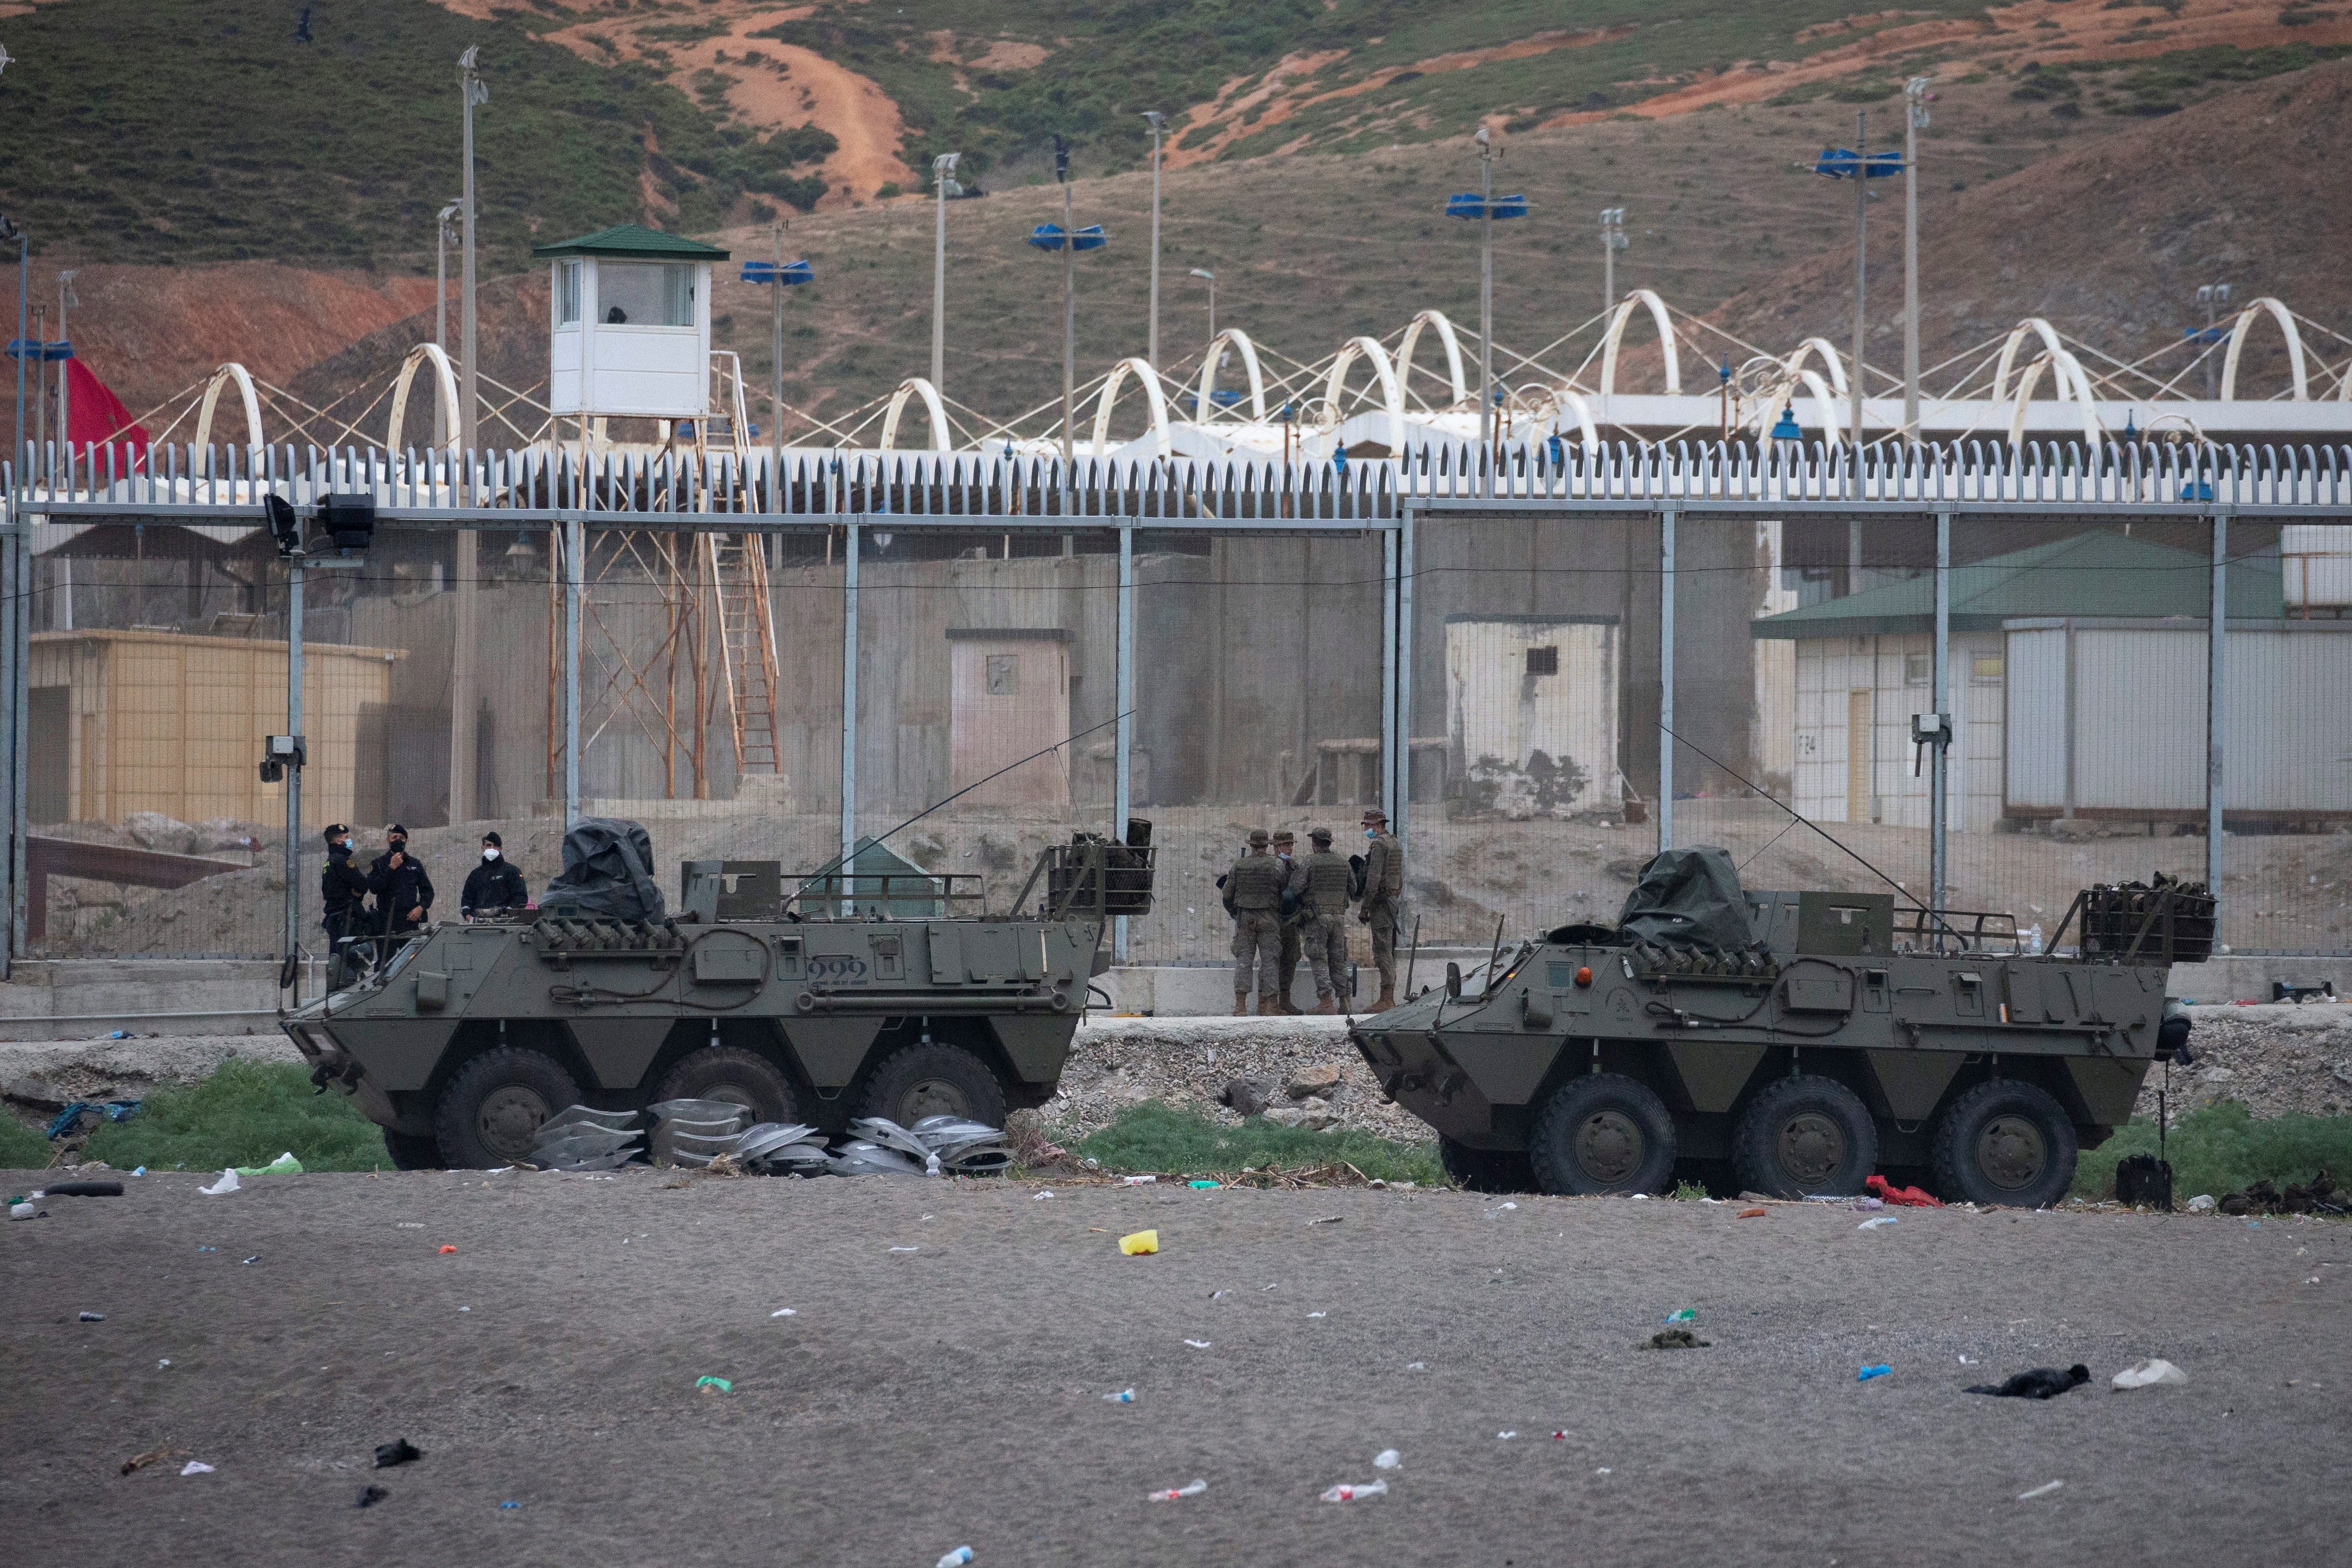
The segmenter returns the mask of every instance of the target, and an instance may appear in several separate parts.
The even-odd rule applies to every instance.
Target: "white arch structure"
[[[2011,373],[2017,363],[2017,353],[2028,335],[2038,336],[2049,359],[2062,367],[2058,396],[2074,395],[2086,402],[2092,395],[2078,363],[2050,323],[2042,318],[2031,317],[2022,320],[2006,335],[1997,363],[1990,397],[1995,405],[2006,400]]]
[[[2084,371],[2074,357],[2062,347],[2036,356],[2020,375],[2011,416],[2009,440],[2013,450],[2024,445],[2026,412],[2044,368],[2053,369],[2059,398],[2073,395],[2081,416],[2085,445],[2095,452],[2106,439]]]
[[[2221,376],[2219,396],[2221,401],[2236,400],[2236,380],[2243,345],[2258,315],[2266,310],[2280,327],[2289,350],[2293,402],[2309,402],[2304,346],[2293,314],[2277,298],[2262,296],[2239,313],[2231,331]],[[2347,385],[2352,385],[2352,377],[2347,377]]]
[[[1391,456],[1401,455],[1403,450],[1405,415],[1402,392],[1394,365],[1383,346],[1374,338],[1361,335],[1349,339],[1335,357],[1324,386],[1323,400],[1335,429],[1345,422],[1340,405],[1347,373],[1358,357],[1369,359],[1380,385],[1383,405],[1389,418]]]
[[[1452,397],[1447,408],[1457,408],[1470,401],[1462,353],[1454,327],[1442,311],[1425,309],[1412,319],[1403,335],[1395,362],[1399,386],[1408,396],[1411,393],[1411,374],[1420,336],[1425,326],[1434,328],[1446,355],[1448,381]]]
[[[1658,332],[1664,353],[1666,394],[1677,395],[1681,392],[1678,356],[1670,314],[1662,298],[1652,289],[1639,289],[1630,291],[1612,311],[1605,335],[1599,391],[1603,398],[1613,394],[1615,374],[1624,329],[1637,305],[1646,306]]]
[[[932,439],[931,451],[944,453],[952,450],[952,441],[948,419],[940,394],[927,377],[918,376],[905,379],[894,392],[887,405],[878,439],[878,450],[892,450],[908,396],[918,396],[922,400],[929,419]]]
[[[1813,406],[1814,417],[1825,447],[1835,447],[1842,445],[1848,427],[1841,416],[1840,404],[1844,401],[1822,376],[1804,363],[1801,352],[1784,362],[1789,366],[1759,409],[1758,419],[1759,438],[1769,439],[1769,432],[1784,410],[1793,414],[1796,388],[1801,384]]]
[[[208,447],[212,422],[224,384],[233,381],[238,388],[247,426],[248,450],[257,452],[265,446],[257,391],[249,374],[240,363],[229,362],[219,365],[207,384],[194,430],[194,442],[197,447]]]
[[[1835,347],[1823,338],[1816,336],[1804,339],[1793,353],[1781,362],[1792,377],[1811,355],[1818,354],[1825,365],[1830,385],[1841,398],[1849,394],[1849,384],[1843,362]]]
[[[436,343],[424,343],[412,350],[404,361],[394,384],[386,440],[387,451],[402,451],[404,416],[415,374],[421,363],[433,366],[435,390],[440,400],[446,433],[445,448],[456,452],[461,435],[459,396],[454,371],[443,349]]]
[[[1213,398],[1223,345],[1232,344],[1242,355],[1250,388],[1252,423],[1265,424],[1267,418],[1265,397],[1265,383],[1255,346],[1245,332],[1237,328],[1226,328],[1212,338],[1203,360],[1195,400],[1194,423],[1205,425],[1211,421],[1216,409]]]
[[[1563,412],[1573,412],[1580,429],[1581,447],[1585,453],[1591,454],[1600,450],[1601,443],[1596,426],[1585,399],[1572,388],[1563,385],[1552,389],[1555,406],[1550,425],[1551,433],[1559,434]]]
[[[1167,458],[1171,453],[1169,408],[1157,374],[1147,359],[1130,356],[1114,363],[1097,398],[1092,435],[1092,449],[1097,457],[1103,454],[1108,443],[1110,418],[1121,384],[1131,375],[1139,381],[1149,405],[1157,457]]]

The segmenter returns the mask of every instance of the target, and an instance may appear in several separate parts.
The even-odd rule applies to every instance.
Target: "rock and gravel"
[[[1227,1087],[1238,1080],[1251,1088],[1268,1118],[1292,1125],[1359,1128],[1388,1137],[1425,1140],[1429,1129],[1401,1107],[1384,1101],[1368,1068],[1348,1040],[1345,1016],[1308,1016],[1269,1018],[1089,1018],[1079,1029],[1059,1094],[1042,1110],[1043,1121],[1056,1135],[1081,1136],[1110,1122],[1129,1106],[1155,1099],[1232,1126],[1244,1120],[1226,1101]]]
[[[2348,1531],[2341,1370],[2352,1353],[2352,1223],[2119,1214],[1915,1211],[1868,1233],[1844,1205],[1738,1205],[1353,1189],[1284,1192],[1053,1181],[731,1180],[644,1170],[611,1178],[468,1172],[259,1177],[213,1198],[197,1173],[137,1178],[121,1199],[48,1199],[49,1218],[6,1226],[0,1255],[0,1509],[34,1561],[65,1564],[924,1563],[969,1543],[977,1564],[1529,1564],[1572,1555],[1603,1563],[2140,1564],[2337,1562]],[[2082,1361],[2096,1384],[2047,1403],[1969,1397],[1963,1386]],[[2148,1355],[2182,1367],[2188,1384],[2112,1394],[2105,1380]],[[1636,1349],[1682,1307],[1706,1349]],[[1342,1507],[1316,1500],[1328,1486],[1382,1477],[1389,1494]],[[403,1437],[424,1458],[378,1471],[373,1449]],[[1122,1257],[1119,1236],[1156,1228],[1156,1256]],[[1199,1479],[1205,1491],[1163,1504],[1145,1496]],[[123,1461],[162,1447],[182,1452],[124,1476]]]
[[[2193,1065],[2170,1070],[2168,1101],[2173,1116],[2225,1100],[2242,1102],[2260,1120],[2292,1112],[2327,1117],[2352,1113],[2352,1004],[2315,1004],[2191,1007]],[[2161,1066],[2148,1074],[2135,1115],[2153,1121],[2157,1113],[2157,1089],[2167,1082]]]

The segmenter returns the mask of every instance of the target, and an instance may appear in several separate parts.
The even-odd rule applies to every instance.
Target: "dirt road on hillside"
[[[201,1197],[196,1176],[146,1177],[123,1200],[49,1200],[50,1218],[0,1228],[7,1315],[0,1327],[0,1513],[58,1563],[572,1564],[594,1562],[927,1564],[967,1543],[977,1563],[1528,1563],[1575,1553],[1600,1563],[2320,1563],[2352,1527],[2343,1426],[2352,1226],[2192,1217],[1929,1213],[1863,1233],[1850,1210],[1780,1206],[1748,1221],[1730,1205],[1521,1199],[1513,1210],[1458,1193],[1255,1192],[868,1181],[691,1180],[649,1172],[615,1180],[481,1173],[253,1178],[234,1196]],[[2049,1405],[1969,1397],[1966,1383],[2078,1360],[2096,1381]],[[2111,1394],[2106,1378],[2148,1353],[2187,1368],[2189,1386]],[[1659,1353],[1633,1347],[1684,1305],[1711,1348]],[[1401,1450],[1385,1498],[1319,1503],[1334,1482],[1369,1482],[1382,1448]],[[425,1450],[422,1462],[376,1472],[369,1453],[399,1436]],[[1120,1257],[1117,1237],[1157,1227],[1158,1257]],[[1145,1495],[1199,1479],[1206,1491],[1170,1503]],[[124,1477],[123,1460],[161,1447],[173,1457]],[[391,1495],[362,1512],[352,1502],[370,1482]]]

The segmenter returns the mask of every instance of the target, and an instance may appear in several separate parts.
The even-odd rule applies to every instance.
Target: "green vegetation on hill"
[[[2082,113],[2085,104],[2110,115],[2148,118],[2168,115],[2229,86],[2296,71],[2323,61],[2352,57],[2352,45],[2311,46],[2298,43],[2244,49],[2224,45],[2168,52],[2152,58],[2117,61],[2026,62],[2016,73],[2017,84],[2009,96],[2018,101],[2048,103],[2052,113],[2064,119]]]
[[[509,21],[474,22],[425,0],[348,0],[310,7],[311,42],[296,38],[297,7],[276,0],[207,0],[201,5],[163,5],[150,0],[73,0],[8,17],[5,38],[14,58],[0,79],[0,207],[30,229],[38,252],[89,260],[185,262],[263,258],[317,265],[431,267],[435,213],[461,189],[458,54],[477,44],[491,99],[475,116],[482,239],[493,270],[521,264],[530,246],[642,216],[641,177],[677,208],[674,225],[692,231],[758,214],[757,195],[812,206],[823,182],[795,170],[833,150],[833,137],[807,128],[762,139],[742,126],[723,126],[642,66],[593,66]]]
[[[1178,113],[1240,83],[1235,98],[1286,58],[1332,56],[1312,71],[1290,77],[1319,94],[1360,86],[1381,72],[1392,73],[1382,87],[1310,105],[1231,142],[1220,157],[1265,154],[1305,137],[1316,152],[1360,151],[1461,135],[1486,114],[1506,114],[1521,130],[1564,110],[1619,109],[1744,60],[1799,60],[1824,49],[1851,46],[1871,25],[1800,38],[1807,30],[1855,15],[1852,0],[1793,0],[1766,7],[1746,0],[1692,0],[1666,14],[1644,0],[1590,0],[1570,8],[1549,0],[1035,0],[1013,9],[987,0],[911,0],[902,7],[825,0],[809,15],[769,28],[767,36],[819,52],[877,80],[900,106],[908,128],[907,160],[922,170],[936,152],[962,152],[961,177],[1016,159],[1023,175],[1051,174],[1039,154],[1057,132],[1088,149],[1088,170],[1131,167],[1150,153],[1143,110]],[[1510,45],[1547,33],[1606,35],[1558,48],[1416,72],[1419,63]],[[1979,11],[1962,0],[1925,0],[1877,25]],[[1034,68],[980,64],[1001,40],[1043,51]],[[1189,131],[1184,144],[1204,144],[1217,127]],[[1240,113],[1244,127],[1261,118],[1264,106]]]

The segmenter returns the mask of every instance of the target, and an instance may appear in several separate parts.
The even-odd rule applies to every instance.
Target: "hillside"
[[[2034,314],[2126,361],[2178,340],[2183,325],[2202,323],[2192,296],[2200,284],[2229,282],[2239,304],[2268,293],[2337,331],[2352,332],[2352,206],[2343,199],[2340,170],[2352,151],[2352,60],[2331,63],[2230,92],[2124,136],[2087,141],[2019,173],[1958,195],[1922,226],[1922,363],[1943,361]],[[1749,340],[1780,347],[1800,322],[1843,346],[1852,329],[1853,247],[1849,238],[1726,300],[1713,318]],[[1888,274],[1873,298],[1869,358],[1885,366],[1900,365],[1899,279]],[[2242,392],[2266,396],[2285,383],[2278,337],[2265,327],[2245,368]],[[2098,93],[2102,78],[2093,74],[2066,80],[2069,94]],[[2344,344],[2313,345],[2340,363]]]

